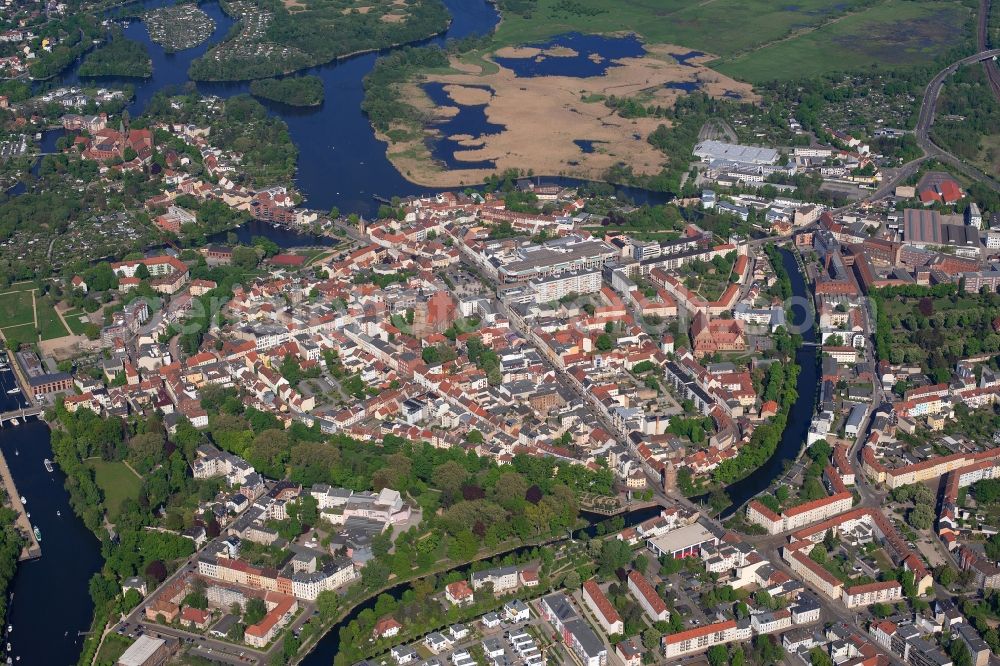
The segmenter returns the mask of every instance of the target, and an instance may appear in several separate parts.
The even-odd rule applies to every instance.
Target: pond
[[[635,34],[621,37],[587,34],[573,32],[556,36],[547,41],[528,44],[523,48],[541,52],[528,57],[506,57],[494,56],[493,60],[502,66],[511,69],[518,77],[559,76],[582,78],[601,76],[610,68],[618,65],[617,60],[624,58],[641,57],[647,52]]]

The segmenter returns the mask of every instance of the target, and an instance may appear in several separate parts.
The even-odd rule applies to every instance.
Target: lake
[[[378,206],[372,195],[393,196],[424,195],[433,193],[430,189],[407,181],[386,158],[386,144],[378,140],[360,105],[363,99],[363,78],[371,71],[379,53],[371,53],[340,60],[297,73],[319,76],[324,82],[325,102],[317,107],[295,107],[260,99],[263,105],[286,122],[299,154],[295,185],[304,195],[306,207],[324,211],[336,205],[343,212],[373,216]],[[77,63],[52,83],[59,85],[94,84],[113,86],[132,84],[136,95],[127,108],[132,118],[140,115],[157,91],[195,85],[202,94],[226,97],[249,92],[249,82],[189,82],[187,72],[190,63],[224,38],[235,22],[222,11],[218,0],[210,0],[199,5],[216,23],[215,31],[204,44],[172,55],[151,40],[143,21],[133,20],[125,30],[126,37],[144,43],[153,62],[153,75],[150,79],[80,78]],[[525,75],[538,75],[550,67],[573,76],[592,76],[607,69],[615,58],[643,55],[644,49],[635,37],[608,37],[570,33],[553,38],[540,46],[569,48],[580,53],[574,57],[549,57],[542,62],[513,64]],[[499,13],[488,0],[444,0],[453,18],[447,32],[422,43],[442,46],[449,40],[490,33],[499,22]],[[466,108],[442,132],[479,136],[500,127],[487,122],[481,110]],[[668,202],[672,195],[619,186],[619,195],[643,205]],[[461,146],[447,141],[431,143],[432,154],[450,166],[455,166],[454,152]],[[170,0],[144,0],[128,7],[131,14],[172,4]],[[579,179],[562,177],[545,179],[567,187],[585,183]],[[492,162],[462,163],[464,167],[491,166]],[[702,54],[693,52],[674,57],[685,58]],[[58,133],[46,138],[53,145]],[[454,131],[465,127],[469,132]]]
[[[586,78],[604,75],[609,68],[617,66],[616,60],[643,56],[646,52],[642,44],[635,35],[619,37],[572,32],[558,35],[544,42],[529,43],[524,47],[541,51],[537,56],[525,57],[504,57],[494,56],[493,60],[502,66],[512,70],[518,77],[559,76]]]
[[[378,207],[371,195],[399,196],[429,194],[429,190],[406,180],[385,157],[386,144],[376,139],[370,123],[361,110],[364,76],[371,71],[378,54],[372,53],[329,63],[299,73],[319,76],[324,82],[325,102],[319,107],[296,107],[260,100],[271,112],[283,118],[299,151],[298,171],[295,184],[306,198],[304,206],[327,211],[336,204],[342,211],[371,215]],[[132,117],[138,117],[156,92],[172,87],[179,90],[188,83],[187,72],[191,62],[223,39],[235,22],[221,10],[217,0],[211,0],[199,6],[217,23],[212,36],[204,43],[191,49],[171,54],[152,41],[143,22],[134,19],[125,30],[125,36],[145,44],[153,61],[153,76],[148,79],[81,79],[77,64],[53,82],[59,85],[97,83],[104,85],[134,85],[135,97],[127,109]],[[446,33],[423,43],[442,45],[448,40],[490,33],[499,21],[497,10],[487,0],[444,0],[453,18]],[[250,92],[248,82],[198,82],[197,89],[203,94],[227,97]],[[129,6],[130,13],[173,4],[170,0],[146,0]]]

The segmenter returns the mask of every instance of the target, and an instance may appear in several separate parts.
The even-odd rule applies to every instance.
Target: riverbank
[[[338,59],[371,50],[380,51],[429,40],[449,29],[449,17],[444,4],[436,0],[414,0],[408,3],[399,3],[392,0],[370,0],[365,6],[352,11],[336,5],[311,6],[308,11],[292,11],[297,3],[288,2],[285,6],[289,11],[274,11],[246,2],[231,2],[224,7],[238,22],[239,32],[229,36],[191,64],[188,72],[191,79],[197,81],[244,81],[282,75],[328,64]],[[332,23],[339,27],[335,32],[327,29]]]
[[[14,594],[6,621],[15,628],[7,639],[11,644],[11,656],[20,656],[25,663],[54,664],[75,664],[80,654],[84,638],[79,634],[90,630],[93,614],[93,606],[88,587],[91,576],[100,570],[102,563],[100,543],[70,508],[68,494],[64,487],[66,477],[58,466],[51,474],[43,466],[44,458],[53,458],[49,428],[44,422],[32,421],[13,428],[0,429],[0,445],[18,489],[27,499],[32,515],[31,522],[39,526],[45,541],[44,557],[18,565],[10,590]],[[59,599],[59,613],[52,613],[52,599]]]
[[[301,646],[299,656],[291,663],[306,666],[329,666],[339,650],[340,630],[348,624],[367,608],[373,608],[378,597],[382,594],[389,594],[395,598],[400,597],[405,590],[415,582],[431,576],[438,576],[455,571],[468,571],[477,563],[486,560],[504,557],[536,548],[557,544],[569,540],[569,535],[545,539],[512,547],[508,544],[495,551],[481,554],[474,559],[463,564],[452,564],[443,566],[404,581],[396,581],[383,587],[345,609],[324,629],[310,642],[305,643]],[[654,506],[633,510],[621,517],[625,527],[632,526],[659,514],[660,504]],[[595,516],[594,520],[585,521],[586,527],[578,528],[574,533],[574,538],[578,538],[581,533],[596,533],[597,526],[615,518],[594,514],[590,514]]]
[[[796,384],[797,397],[788,415],[787,421],[775,453],[761,466],[751,474],[727,486],[725,490],[732,504],[721,513],[720,519],[726,519],[738,511],[751,499],[768,488],[784,471],[786,461],[796,461],[804,448],[809,427],[815,412],[817,399],[818,355],[817,348],[811,344],[804,344],[796,350],[796,364],[799,368]],[[793,250],[779,248],[783,266],[789,277],[793,297],[800,299],[795,316],[789,319],[797,324],[809,323],[800,333],[804,342],[811,343],[816,339],[813,315],[808,309],[811,300],[807,284]]]
[[[4,453],[0,449],[0,476],[11,507],[16,514],[15,523],[25,542],[18,560],[20,562],[39,558],[42,554],[40,545],[34,534],[32,526],[27,516],[26,510],[9,469]]]

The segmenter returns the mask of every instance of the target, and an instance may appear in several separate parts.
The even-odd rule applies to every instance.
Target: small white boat
[[[53,464],[51,460],[47,458],[45,458],[43,462],[44,467],[48,473],[54,472],[53,471]]]
[[[11,389],[6,392],[9,396],[10,395],[16,394],[20,392],[19,388],[16,387]]]
[[[56,514],[57,516],[61,516],[61,511],[59,510],[57,510]]]
[[[12,418],[11,420],[11,424],[14,426],[18,426],[20,423],[18,419],[16,418]]]
[[[22,495],[20,498],[22,505],[26,505],[27,503],[27,502],[26,498]]]

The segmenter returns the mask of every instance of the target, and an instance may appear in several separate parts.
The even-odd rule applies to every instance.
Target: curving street
[[[943,69],[930,81],[925,90],[914,134],[918,144],[925,154],[921,157],[905,164],[865,200],[876,200],[892,194],[896,187],[916,173],[922,163],[931,158],[946,163],[958,171],[969,177],[982,182],[995,191],[1000,192],[1000,184],[984,173],[940,147],[932,141],[929,134],[934,120],[936,104],[946,79],[963,66],[983,62],[987,63],[987,73],[998,68],[993,58],[1000,56],[1000,49],[984,50],[955,62]],[[1000,73],[998,73],[998,82],[994,84],[992,76],[990,80],[996,94],[1000,94]],[[984,35],[986,15],[981,13],[980,30]]]

